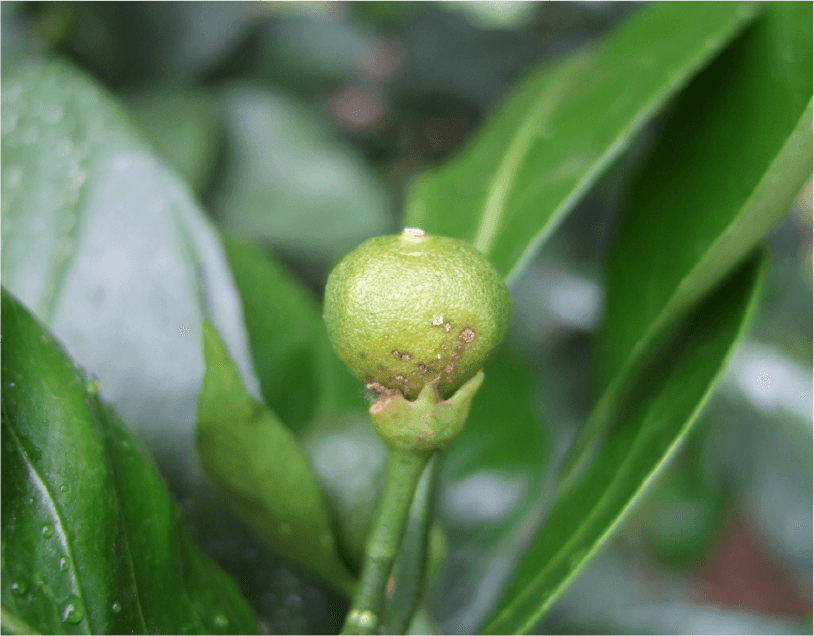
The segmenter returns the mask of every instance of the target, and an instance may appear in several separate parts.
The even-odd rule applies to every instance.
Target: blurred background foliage
[[[397,231],[405,186],[416,173],[454,154],[526,70],[597,38],[638,7],[636,3],[410,2],[300,2],[2,3],[2,55],[55,53],[72,59],[120,96],[157,152],[186,181],[223,232],[273,252],[320,297],[326,275],[338,258],[367,237]],[[769,271],[762,306],[724,381],[689,439],[608,547],[585,569],[538,629],[543,632],[788,633],[812,631],[812,191],[810,182],[769,242]],[[555,443],[584,422],[590,403],[589,373],[593,333],[603,318],[602,262],[625,183],[659,125],[657,120],[594,188],[514,286],[515,328],[509,348],[522,350],[526,366],[516,372],[533,387]],[[445,632],[471,632],[483,617],[479,604],[506,574],[511,550],[490,531],[528,495],[516,481],[475,476],[455,481],[455,465],[444,468],[448,487],[441,490],[433,549],[447,558],[431,580],[430,606]],[[298,569],[265,552],[247,532],[222,514],[209,516],[224,527],[196,526],[202,546],[238,580],[270,633],[326,632],[337,628],[345,609],[343,601]],[[363,420],[351,418],[311,428],[303,442],[323,483],[354,481],[355,497],[347,489],[327,494],[331,504],[369,510],[350,519],[367,519],[378,494],[370,480],[381,472],[383,453]],[[185,500],[190,519],[200,519],[219,502]],[[351,546],[360,528],[339,527]],[[505,447],[509,463],[527,450]],[[362,457],[359,444],[372,448]]]

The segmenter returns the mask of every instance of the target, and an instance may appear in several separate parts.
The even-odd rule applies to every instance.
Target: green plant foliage
[[[547,514],[544,524],[514,575],[505,597],[483,629],[483,633],[528,633],[562,589],[606,539],[637,497],[689,430],[716,382],[725,370],[727,361],[750,319],[759,295],[762,260],[754,256],[692,314],[662,353],[642,373],[613,424],[612,432],[585,475],[571,489],[561,489]]]
[[[246,392],[238,370],[214,328],[206,323],[204,327],[204,349],[206,368],[199,404],[199,413],[196,434],[198,449],[208,476],[235,512],[273,549],[301,563],[328,581],[339,591],[349,596],[355,581],[338,557],[327,509],[316,478],[297,441],[275,415]]]
[[[140,444],[127,433],[113,410],[98,400],[98,385],[75,368],[60,345],[15,298],[2,290],[2,600],[3,633],[257,633],[257,620],[233,582],[193,543],[178,505],[172,500],[156,468]]]
[[[216,210],[224,228],[242,238],[260,240],[281,250],[316,257],[341,255],[366,238],[387,232],[388,226],[386,195],[370,169],[352,149],[338,142],[324,121],[290,96],[236,84],[224,92],[222,108],[225,120],[227,151],[231,157],[215,189],[214,198]]]
[[[227,238],[225,242],[227,257],[242,300],[253,361],[259,378],[264,401],[290,429],[298,433],[319,414],[339,414],[367,408],[359,383],[338,359],[331,348],[319,306],[312,293],[281,263],[259,248],[233,238]]]
[[[786,211],[812,172],[812,40],[810,4],[770,4],[742,36],[698,77],[679,98],[653,151],[629,194],[608,263],[607,304],[606,317],[598,341],[596,356],[600,388],[605,390],[577,444],[575,462],[598,433],[631,369],[663,331],[730,272],[754,247]]]
[[[185,186],[160,162],[128,123],[124,112],[107,93],[75,67],[62,61],[4,62],[2,82],[2,168],[3,283],[53,331],[75,360],[100,380],[102,394],[147,443],[165,473],[173,475],[173,482],[186,480],[193,449],[194,410],[204,364],[199,346],[201,321],[205,316],[220,329],[250,389],[256,390],[239,303],[218,238]]]
[[[152,143],[156,151],[197,194],[202,193],[210,181],[222,140],[214,101],[208,93],[199,89],[185,88],[168,88],[163,90],[135,92],[128,97],[127,104],[132,117]]]
[[[608,165],[617,157],[643,125],[754,16],[755,6],[747,3],[665,3],[658,3],[639,12],[600,45],[578,53],[532,74],[522,83],[461,155],[417,181],[408,199],[405,223],[435,234],[465,239],[489,256],[499,271],[511,281]]]

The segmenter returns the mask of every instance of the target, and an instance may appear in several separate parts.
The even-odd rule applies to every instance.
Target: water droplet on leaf
[[[63,623],[66,622],[75,625],[82,621],[85,612],[83,603],[77,596],[71,596],[63,609],[61,618]]]
[[[120,612],[122,608],[120,604],[118,603],[113,603],[113,604],[111,608],[114,613],[118,613]]]
[[[46,538],[50,538],[53,534],[54,532],[54,528],[52,524],[48,523],[47,523],[42,526],[42,536]]]
[[[59,568],[61,572],[66,572],[69,570],[70,566],[70,561],[69,557],[65,556],[64,556],[60,558],[59,563]]]
[[[69,492],[70,489],[68,485],[64,484],[63,484],[59,486],[59,489],[61,493],[65,493]]]
[[[12,583],[10,587],[12,592],[16,595],[21,596],[27,593],[28,589],[28,583],[23,580],[19,580]]]
[[[226,629],[229,625],[229,620],[223,613],[218,613],[213,616],[213,622],[215,626],[220,629]]]

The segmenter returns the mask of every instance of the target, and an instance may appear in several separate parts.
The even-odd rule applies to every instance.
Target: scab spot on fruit
[[[470,343],[474,340],[476,336],[475,332],[472,328],[468,327],[463,330],[459,336],[459,339],[465,342]]]
[[[411,357],[409,353],[405,353],[401,355],[401,359],[404,361],[408,361],[412,358]]]
[[[452,323],[448,322],[444,325],[445,331],[449,332],[451,328],[451,324]]]
[[[393,356],[395,357],[399,357],[400,355],[400,354],[397,350],[393,350],[392,353]]]
[[[443,315],[442,315],[435,318],[430,323],[434,326],[440,326],[444,323],[444,319]]]
[[[444,372],[447,374],[452,374],[454,370],[454,365],[450,364],[444,368]]]

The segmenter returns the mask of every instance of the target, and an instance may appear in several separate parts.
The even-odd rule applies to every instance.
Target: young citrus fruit
[[[458,239],[427,235],[421,230],[407,227],[402,234],[369,239],[344,258],[328,277],[325,301],[325,318],[329,336],[335,350],[352,372],[370,388],[380,393],[388,389],[401,391],[407,399],[414,400],[426,384],[437,381],[440,396],[446,398],[481,369],[505,337],[510,318],[510,295],[502,277],[476,248]]]

